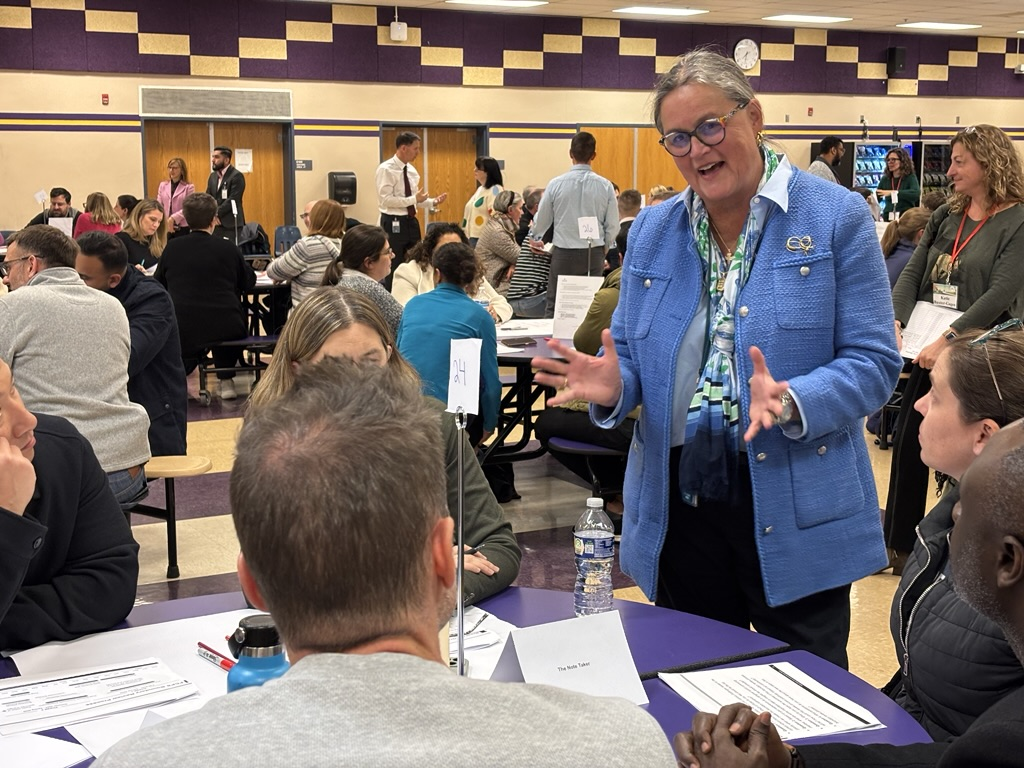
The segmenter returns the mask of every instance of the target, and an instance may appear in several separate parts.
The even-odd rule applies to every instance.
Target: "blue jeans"
[[[545,291],[537,295],[508,301],[514,310],[514,317],[521,318],[544,318],[547,299],[547,292]]]
[[[107,473],[108,483],[113,494],[123,511],[129,510],[148,496],[148,486],[144,470],[140,470],[133,479],[128,469]]]

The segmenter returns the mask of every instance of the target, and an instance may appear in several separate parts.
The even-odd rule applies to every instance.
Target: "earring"
[[[756,143],[759,148],[763,146],[764,142],[764,136],[763,131],[758,131],[756,135]]]

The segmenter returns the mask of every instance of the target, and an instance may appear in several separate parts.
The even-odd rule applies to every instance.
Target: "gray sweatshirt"
[[[142,465],[151,457],[148,442],[149,417],[142,406],[129,401],[127,391],[130,333],[126,312],[118,300],[85,284],[74,269],[54,266],[32,277],[22,288],[0,296],[0,357],[10,365],[18,391],[29,410],[66,418],[89,440],[105,473]]]

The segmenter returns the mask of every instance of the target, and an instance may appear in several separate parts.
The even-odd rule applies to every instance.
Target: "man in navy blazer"
[[[174,307],[167,291],[160,283],[128,265],[128,253],[122,241],[106,232],[94,231],[83,235],[77,240],[80,251],[76,260],[76,269],[84,282],[91,287],[109,293],[122,303],[128,318],[131,337],[128,389],[129,399],[145,407],[150,419],[149,442],[152,455],[184,455],[186,451],[186,421],[187,399],[186,380]]]
[[[214,232],[214,236],[229,239],[237,245],[236,234],[245,225],[245,219],[242,200],[246,184],[244,175],[231,164],[233,153],[229,147],[219,146],[213,150],[211,161],[212,171],[209,178],[206,192],[217,201],[217,217],[220,222]]]

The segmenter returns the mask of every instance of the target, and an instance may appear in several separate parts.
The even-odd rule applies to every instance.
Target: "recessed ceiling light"
[[[510,8],[529,8],[548,4],[547,0],[444,0],[448,4],[456,4],[478,6],[486,6]]]
[[[896,26],[901,28],[920,29],[948,31],[954,31],[980,28],[982,25],[973,24],[934,22],[914,22],[910,23],[897,24]]]
[[[784,14],[761,18],[765,21],[771,21],[795,23],[820,23],[824,24],[845,22],[852,21],[852,18],[842,17],[823,16],[796,14]]]
[[[613,13],[648,15],[679,16],[690,16],[708,13],[710,11],[697,9],[674,8],[662,6],[656,7],[643,7],[635,6],[616,9],[613,9]]]

